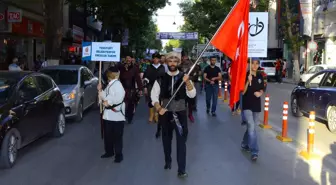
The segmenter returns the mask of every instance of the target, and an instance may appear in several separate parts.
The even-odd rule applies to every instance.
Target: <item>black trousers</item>
[[[171,163],[172,161],[171,154],[172,148],[172,144],[173,132],[175,129],[176,137],[177,155],[178,171],[181,172],[185,172],[186,164],[186,143],[188,132],[187,118],[187,114],[186,111],[178,111],[180,112],[176,112],[178,116],[178,118],[183,129],[183,133],[181,134],[180,134],[176,125],[176,124],[171,122],[172,118],[173,120],[172,112],[165,112],[167,113],[159,117],[159,123],[161,124],[162,128],[162,139],[164,151],[165,159],[166,164],[167,163]]]
[[[126,107],[125,108],[125,116],[128,122],[131,123],[133,120],[134,113],[135,107],[137,102],[135,101],[136,97],[135,99],[136,94],[134,90],[126,90],[126,94],[125,103]]]
[[[124,121],[112,121],[104,120],[104,144],[105,152],[108,154],[116,154],[116,157],[122,157],[123,139]]]

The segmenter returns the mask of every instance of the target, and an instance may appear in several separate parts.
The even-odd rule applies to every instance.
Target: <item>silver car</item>
[[[57,66],[51,66],[43,68],[40,72],[44,73],[48,75],[53,79],[60,89],[63,97],[65,108],[66,118],[75,118],[77,122],[83,120],[83,112],[92,105],[97,106],[98,95],[97,92],[98,78],[94,76],[90,70],[87,67],[79,65],[59,65]]]

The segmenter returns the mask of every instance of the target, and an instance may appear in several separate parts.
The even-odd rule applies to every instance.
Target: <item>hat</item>
[[[182,63],[181,62],[181,54],[176,52],[169,52],[171,53],[167,53],[166,56],[165,54],[166,60],[173,59],[178,59],[178,64]]]
[[[157,58],[161,58],[161,56],[157,51],[156,53],[152,54],[152,59]]]
[[[113,65],[109,67],[108,70],[110,72],[114,73],[118,73],[119,71],[119,69],[117,65]]]

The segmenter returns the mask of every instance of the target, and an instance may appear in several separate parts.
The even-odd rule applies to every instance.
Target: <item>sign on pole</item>
[[[314,41],[310,41],[308,44],[308,48],[313,51],[317,50],[317,46],[318,47],[316,42]]]
[[[249,15],[249,28],[248,53],[248,57],[267,57],[268,36],[268,12],[250,12]]]
[[[114,42],[83,42],[82,45],[83,49],[82,50],[82,59],[84,60],[91,61],[95,61],[114,62],[120,62],[120,43]]]
[[[158,32],[156,35],[156,39],[158,40],[162,39],[166,39],[183,40],[198,40],[198,32]]]

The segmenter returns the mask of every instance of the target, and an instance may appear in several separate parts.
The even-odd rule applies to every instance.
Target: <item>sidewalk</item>
[[[284,78],[283,81],[283,83],[285,83],[297,85],[298,83],[299,82],[295,82],[294,79]]]

